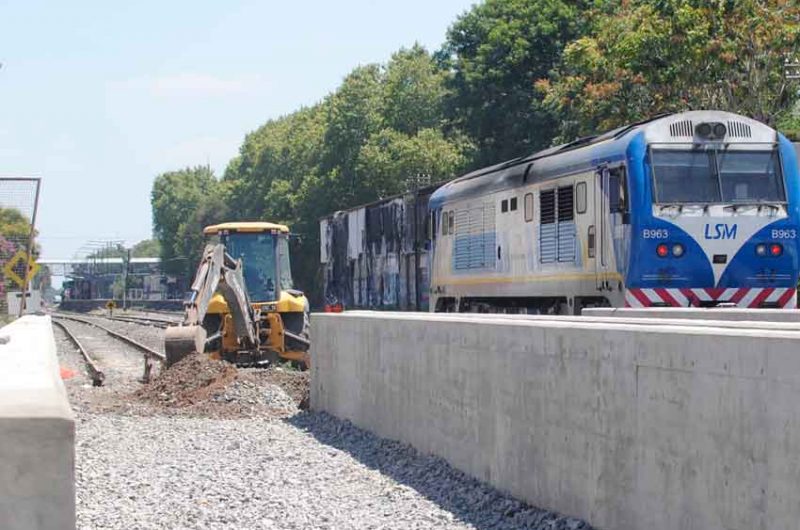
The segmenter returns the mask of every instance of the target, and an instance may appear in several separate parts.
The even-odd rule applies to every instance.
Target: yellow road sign
[[[31,261],[28,265],[27,269],[28,271],[26,276],[24,279],[14,271],[14,267],[16,267],[20,261],[27,262],[27,252],[21,248],[5,265],[3,269],[6,278],[10,279],[16,283],[22,288],[33,278],[38,271],[40,267],[35,261]]]

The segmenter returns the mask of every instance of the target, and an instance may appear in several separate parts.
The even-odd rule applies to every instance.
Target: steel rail
[[[178,321],[173,321],[141,317],[129,316],[104,316],[101,318],[106,318],[115,321],[131,323],[161,328],[165,328],[172,324],[178,324]]]
[[[60,314],[54,314],[52,317],[70,320],[93,326],[104,331],[111,336],[120,340],[142,351],[146,357],[154,358],[162,362],[166,362],[166,356],[162,353],[154,350],[127,336],[112,330],[96,322],[77,317]]]
[[[95,362],[91,357],[86,349],[72,332],[63,322],[53,319],[52,322],[60,327],[71,341],[76,345],[82,356],[88,372],[94,386],[102,386],[106,375],[98,368]]]

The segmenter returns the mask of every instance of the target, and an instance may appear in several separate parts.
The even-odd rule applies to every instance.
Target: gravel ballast
[[[105,368],[116,374],[108,387],[93,388],[81,373],[66,382],[76,417],[77,529],[368,529],[509,529],[516,528],[589,530],[583,521],[530,507],[450,467],[440,458],[420,454],[408,445],[382,439],[327,414],[304,411],[308,398],[308,374],[286,370],[238,369],[203,358],[184,359],[175,373],[165,372],[146,386],[136,381],[141,371]],[[68,340],[56,333],[61,364],[80,372],[80,358]],[[152,342],[159,342],[162,329],[142,327]],[[203,384],[194,384],[190,377],[196,370]],[[120,358],[108,353],[103,357],[111,364]]]

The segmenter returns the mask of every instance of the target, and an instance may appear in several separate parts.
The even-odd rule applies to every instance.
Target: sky
[[[43,178],[37,226],[44,259],[70,258],[87,251],[94,241],[119,240],[129,245],[152,236],[149,196],[153,179],[161,172],[209,163],[219,177],[236,153],[245,135],[267,121],[323,99],[356,65],[387,61],[393,52],[416,42],[436,51],[453,21],[473,4],[475,0],[408,0],[182,1],[139,1],[135,2],[0,0],[0,176],[33,176]]]

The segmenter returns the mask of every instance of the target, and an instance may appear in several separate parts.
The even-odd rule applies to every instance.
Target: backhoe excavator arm
[[[202,354],[207,341],[206,332],[202,325],[210,302],[216,291],[222,294],[231,312],[237,337],[244,348],[249,349],[257,348],[258,337],[255,331],[255,314],[249,300],[242,273],[242,264],[227,254],[223,244],[206,245],[192,285],[190,299],[184,303],[185,311],[183,322],[178,326],[167,328],[165,335],[165,350],[168,366],[173,364],[194,350]]]

